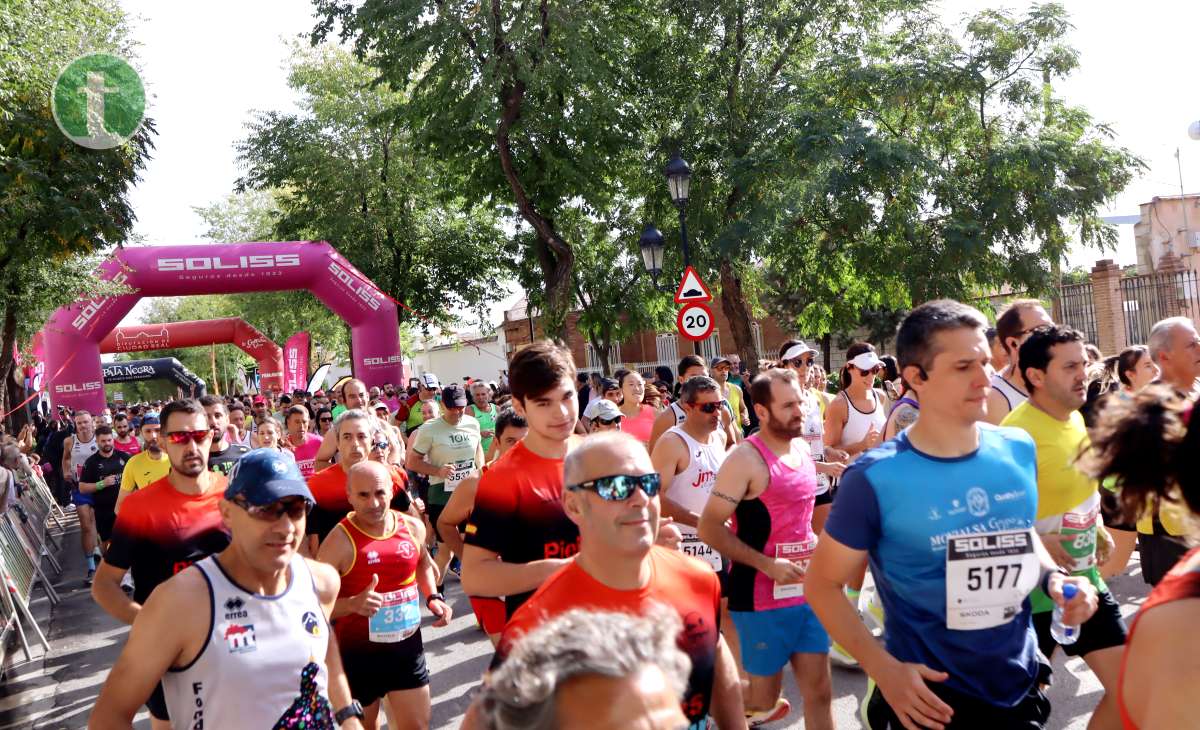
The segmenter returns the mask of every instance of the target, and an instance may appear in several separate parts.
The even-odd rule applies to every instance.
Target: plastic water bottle
[[[1059,645],[1073,645],[1079,637],[1080,627],[1076,625],[1064,625],[1063,620],[1063,607],[1056,604],[1053,610],[1052,624],[1050,629],[1052,636]],[[1063,596],[1066,602],[1071,601],[1078,593],[1078,588],[1073,584],[1063,584]]]

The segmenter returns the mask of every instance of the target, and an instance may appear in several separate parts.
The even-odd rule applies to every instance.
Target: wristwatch
[[[356,700],[352,700],[351,704],[335,713],[334,720],[339,726],[352,717],[357,717],[360,721],[364,719],[364,713],[363,708],[360,702]]]
[[[430,603],[434,600],[445,602],[445,596],[441,593],[434,593],[429,595],[426,599],[426,605],[428,609]]]
[[[1048,587],[1050,577],[1054,574],[1060,574],[1066,577],[1070,577],[1071,574],[1060,566],[1056,566],[1055,569],[1045,571],[1039,583],[1039,587],[1045,594],[1049,595]]]

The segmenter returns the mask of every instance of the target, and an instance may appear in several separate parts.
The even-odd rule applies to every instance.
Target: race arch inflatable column
[[[155,297],[307,289],[351,327],[352,372],[369,386],[403,382],[396,305],[326,242],[290,242],[121,248],[99,268],[100,279],[121,282],[136,290],[131,294],[75,302],[56,311],[46,325],[46,368],[52,404],[99,411],[105,404],[99,344],[142,297]]]
[[[100,353],[116,353],[205,346],[213,344],[234,344],[256,360],[261,378],[262,390],[282,390],[284,384],[283,369],[283,349],[242,318],[224,318],[220,319],[154,324],[146,324],[117,327],[100,342]]]
[[[206,383],[180,363],[175,357],[122,361],[103,364],[102,371],[105,383],[110,384],[159,379],[167,380],[187,392],[190,396],[199,397],[206,394]]]

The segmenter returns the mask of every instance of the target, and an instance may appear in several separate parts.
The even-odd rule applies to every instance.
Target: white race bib
[[[990,628],[1009,623],[1020,612],[1022,603],[1038,584],[1041,572],[1041,565],[1032,540],[1038,539],[1031,529],[982,533],[949,537],[947,541],[946,566],[947,628],[954,630],[973,630]]]
[[[681,524],[676,524],[682,535],[680,549],[683,553],[706,562],[715,571],[719,572],[722,567],[721,555],[710,546],[699,539],[696,528]]]
[[[449,477],[445,479],[442,485],[444,491],[448,493],[453,491],[458,485],[473,475],[475,471],[473,459],[459,461],[451,462],[450,465],[453,469]]]
[[[798,566],[802,573],[806,573],[812,555],[816,548],[818,538],[814,537],[806,541],[776,544],[776,558],[789,560]],[[803,576],[799,582],[784,584],[774,584],[773,591],[774,599],[779,600],[804,596]]]

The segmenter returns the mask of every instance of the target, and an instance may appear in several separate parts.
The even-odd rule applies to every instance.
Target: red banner
[[[304,390],[307,385],[310,354],[310,336],[307,331],[294,333],[284,344],[284,392],[291,392],[297,390]]]

